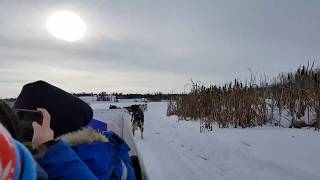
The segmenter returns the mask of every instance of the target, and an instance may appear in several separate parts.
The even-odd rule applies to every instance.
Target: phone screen
[[[39,111],[34,110],[20,109],[16,109],[17,114],[19,119],[23,121],[27,121],[32,122],[34,121],[41,125],[42,123],[42,118],[43,120],[42,113]]]
[[[22,137],[24,142],[28,142],[32,140],[33,134],[32,122],[34,122],[34,121],[41,125],[43,120],[43,117],[41,112],[40,111],[24,109],[15,109],[19,119],[20,124],[19,122],[20,132],[21,132],[23,137]]]

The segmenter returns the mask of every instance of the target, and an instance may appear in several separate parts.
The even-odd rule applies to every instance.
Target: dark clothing
[[[21,140],[22,138],[22,136],[19,130],[18,125],[18,118],[16,115],[5,101],[0,99],[0,123],[9,131],[11,135],[14,139]]]
[[[18,108],[36,110],[36,108],[43,108],[47,109],[51,116],[51,127],[54,131],[56,137],[69,132],[77,130],[87,125],[91,120],[93,116],[93,112],[90,106],[80,99],[65,91],[43,81],[39,81],[32,83],[24,85],[24,86],[14,105],[14,108]]]

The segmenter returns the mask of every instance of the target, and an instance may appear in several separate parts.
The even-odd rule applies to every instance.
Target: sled
[[[145,180],[149,179],[146,172],[145,173],[145,168],[141,157],[138,150],[137,149],[131,131],[130,116],[127,110],[123,108],[119,109],[95,109],[94,112],[94,118],[99,120],[107,124],[107,128],[108,132],[109,130],[113,131],[117,134],[124,139],[131,149],[129,153],[133,165],[135,169],[136,177],[137,180]]]

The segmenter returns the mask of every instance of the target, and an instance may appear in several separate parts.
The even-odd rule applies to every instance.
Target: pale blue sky
[[[185,84],[189,83],[191,78],[207,84],[212,83],[222,83],[237,78],[246,79],[250,76],[248,68],[252,69],[255,74],[265,74],[271,77],[282,71],[289,71],[308,61],[314,61],[320,66],[320,45],[320,1],[314,0],[211,0],[163,0],[159,1],[139,0],[121,1],[117,0],[63,1],[33,1],[0,1],[0,97],[13,97],[17,96],[23,84],[41,79],[49,82],[71,92],[79,92],[86,91],[98,92],[104,90],[108,92],[118,91],[134,93],[140,93],[160,91],[165,92],[182,92]],[[45,21],[48,15],[60,10],[70,10],[81,16],[87,25],[87,32],[81,41],[70,43],[55,38],[45,30]]]

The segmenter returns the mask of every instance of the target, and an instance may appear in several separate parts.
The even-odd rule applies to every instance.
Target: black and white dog
[[[135,136],[135,130],[137,130],[139,128],[141,132],[141,137],[143,140],[144,122],[144,115],[143,111],[141,107],[141,105],[133,105],[125,108],[131,113],[132,130],[133,136]],[[145,104],[144,107],[146,106]]]

